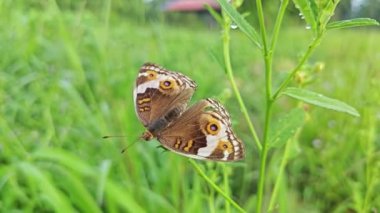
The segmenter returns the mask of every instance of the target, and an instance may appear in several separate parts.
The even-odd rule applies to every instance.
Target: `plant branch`
[[[272,113],[272,107],[273,103],[272,98],[272,72],[273,52],[278,36],[279,30],[281,25],[283,14],[280,13],[276,21],[276,24],[274,32],[277,33],[273,37],[272,43],[270,49],[268,49],[267,37],[263,12],[262,4],[261,0],[256,0],[257,7],[257,11],[260,27],[260,31],[264,48],[263,47],[263,51],[265,66],[265,77],[266,99],[266,108],[264,129],[264,133],[262,146],[263,146],[262,150],[260,154],[260,172],[258,186],[257,197],[257,201],[256,212],[261,213],[262,209],[264,193],[266,174],[266,164],[268,152],[269,149],[268,144],[270,124]],[[281,11],[285,9],[280,9]]]
[[[265,23],[263,11],[261,0],[257,0],[256,3],[258,16],[260,28],[260,33],[261,35],[264,48],[264,52],[269,50],[268,49],[267,43],[266,32]]]
[[[298,129],[294,137],[289,140],[286,144],[284,153],[283,154],[280,166],[279,171],[277,174],[277,175],[274,187],[269,204],[268,211],[270,212],[274,211],[275,206],[274,206],[277,199],[277,197],[280,185],[283,179],[285,168],[288,162],[290,150],[291,148],[294,144],[295,139],[299,137],[298,136],[302,130]]]
[[[312,40],[312,41],[307,50],[304,54],[301,59],[297,65],[288,75],[286,79],[282,82],[280,86],[275,93],[272,98],[272,100],[273,100],[277,99],[280,94],[286,87],[290,82],[294,76],[301,68],[310,55],[318,45],[319,45],[322,38],[322,36],[321,34]]]
[[[279,10],[275,23],[272,37],[271,42],[270,51],[273,53],[277,44],[278,37],[284,15],[286,11],[287,6],[289,2],[289,0],[281,0],[281,2]]]
[[[260,28],[260,33],[262,38],[265,67],[266,91],[266,95],[267,101],[271,99],[271,95],[272,67],[272,54],[270,50],[268,48],[266,31],[262,5],[261,0],[257,0],[256,2],[257,6],[257,10]]]
[[[250,119],[247,108],[246,107],[235,81],[233,73],[232,68],[230,57],[230,51],[229,47],[230,43],[230,29],[231,21],[228,17],[224,16],[223,37],[223,52],[226,72],[230,82],[233,90],[240,106],[240,108],[248,125],[248,127],[254,139],[256,145],[259,151],[261,151],[262,147],[259,139],[256,132],[253,124]]]

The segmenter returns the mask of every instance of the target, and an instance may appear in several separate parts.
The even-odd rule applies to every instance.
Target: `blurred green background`
[[[224,201],[196,172],[186,158],[158,148],[158,141],[138,142],[123,154],[119,152],[129,144],[135,142],[144,130],[135,116],[132,93],[135,79],[140,66],[147,61],[158,63],[170,69],[180,71],[197,81],[198,89],[191,102],[212,96],[223,102],[231,114],[235,131],[244,142],[247,150],[246,159],[242,162],[225,164],[206,162],[198,163],[218,185],[222,186],[222,171],[229,176],[228,189],[233,199],[249,212],[254,212],[259,159],[258,153],[222,68],[214,58],[222,58],[220,28],[208,18],[192,13],[166,13],[161,10],[163,1],[118,0],[96,1],[46,1],[42,0],[24,1],[0,0],[0,212],[222,212],[229,210]],[[307,105],[307,122],[299,137],[297,149],[293,151],[279,195],[279,212],[355,212],[380,210],[380,126],[380,31],[376,28],[357,28],[350,30],[337,30],[329,32],[302,72],[308,78],[312,78],[310,89],[344,101],[355,107],[362,114],[359,118]],[[238,84],[257,130],[261,135],[264,109],[264,67],[260,52],[236,29],[232,32],[231,49],[232,62]],[[306,48],[311,35],[300,18],[294,5],[290,5],[275,57],[273,78],[276,86],[296,64],[299,56]],[[282,149],[270,153],[267,187],[267,201],[279,167]],[[335,20],[357,15],[377,17],[380,13],[364,11],[349,15],[344,12],[351,5],[344,1],[338,11]],[[290,111],[298,103],[283,97],[275,109],[275,118]],[[267,14],[273,15],[277,1],[269,1],[265,7]],[[101,139],[105,135],[125,135],[125,138]],[[375,10],[379,4],[375,2],[369,9]],[[276,16],[268,16],[268,26]],[[251,4],[245,3],[242,7],[250,9]],[[247,19],[255,21],[252,13]],[[316,68],[324,68],[315,73]]]

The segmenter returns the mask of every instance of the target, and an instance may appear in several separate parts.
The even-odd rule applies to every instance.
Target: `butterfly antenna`
[[[103,139],[114,138],[118,138],[127,137],[123,135],[107,135],[102,137]]]
[[[103,139],[116,138],[123,138],[127,136],[124,135],[107,135],[102,137]],[[140,140],[138,140],[134,141],[134,142],[130,144],[126,147],[121,150],[121,153],[123,153],[129,148],[137,142]]]
[[[137,143],[139,140],[135,140],[135,141],[127,146],[121,150],[122,155],[128,148],[129,148],[133,145]]]

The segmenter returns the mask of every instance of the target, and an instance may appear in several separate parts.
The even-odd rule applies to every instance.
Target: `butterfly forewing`
[[[230,161],[241,160],[244,156],[244,148],[242,143],[235,135],[232,130],[229,116],[222,105],[221,105],[216,101],[211,99],[207,99],[199,102],[184,112],[181,117],[172,123],[157,136],[159,141],[167,148],[178,153],[189,157],[201,159],[206,159],[218,161]]]
[[[138,117],[145,127],[149,129],[150,126],[159,120],[172,112],[172,119],[174,119],[180,115],[186,108],[187,104],[196,89],[196,83],[182,74],[166,70],[158,65],[146,63],[141,68],[137,78],[134,93],[135,110]]]

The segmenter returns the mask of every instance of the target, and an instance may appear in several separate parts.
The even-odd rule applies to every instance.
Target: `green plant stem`
[[[273,96],[272,99],[273,100],[277,99],[280,94],[286,87],[290,82],[294,76],[301,68],[310,55],[318,45],[319,45],[322,38],[322,36],[321,34],[312,40],[312,41],[307,50],[304,54],[299,62],[295,68],[289,73],[287,77],[281,84]]]
[[[190,159],[189,160],[189,161],[194,168],[202,178],[204,178],[209,185],[216,191],[220,194],[233,206],[240,212],[247,212],[241,207],[221,189],[206,175],[194,160]]]
[[[372,163],[377,161],[374,160],[374,156],[380,156],[375,154],[374,143],[376,136],[376,121],[374,116],[369,116],[374,114],[374,112],[371,108],[369,109],[365,109],[363,113],[363,121],[368,130],[368,134],[364,135],[362,140],[364,144],[365,152],[365,182],[366,188],[364,196],[364,200],[360,211],[365,212],[369,212],[370,206],[370,200],[373,194],[375,182],[375,178],[373,177],[378,177],[379,172],[375,168],[377,167]]]
[[[273,191],[272,192],[271,198],[269,203],[268,212],[272,212],[274,210],[275,206],[274,206],[277,199],[277,197],[280,185],[283,179],[285,168],[288,162],[290,150],[292,148],[295,138],[297,138],[301,131],[300,129],[296,132],[295,136],[286,143],[285,150],[283,154],[280,166],[279,171],[277,174],[277,175]]]
[[[221,164],[223,172],[223,178],[224,190],[229,196],[230,194],[229,179],[228,177],[229,171],[226,165],[225,164]],[[226,213],[230,213],[231,211],[230,204],[231,203],[227,202],[225,204],[225,211]]]
[[[224,22],[223,39],[223,52],[225,64],[226,72],[236,97],[240,106],[240,108],[248,125],[250,131],[254,139],[256,145],[259,151],[261,151],[262,147],[259,139],[256,132],[253,124],[250,119],[247,108],[246,107],[235,81],[233,74],[230,57],[230,51],[229,47],[230,43],[230,33],[229,35],[230,30],[231,20],[230,20],[225,16],[224,15],[225,24]]]
[[[267,106],[265,118],[265,124],[264,135],[263,148],[261,153],[260,162],[260,172],[258,185],[257,200],[256,213],[261,213],[264,193],[265,179],[266,167],[266,163],[268,151],[269,147],[268,146],[269,132],[270,120],[272,112],[272,101],[267,102]]]
[[[266,31],[264,18],[261,0],[257,0],[256,2],[257,6],[257,10],[260,28],[260,33],[262,38],[265,67],[265,73],[266,85],[265,83],[266,89],[266,94],[267,104],[269,100],[270,102],[271,97],[271,93],[272,71],[272,53],[268,48]]]
[[[289,0],[282,0],[280,6],[279,10],[275,23],[272,37],[271,42],[270,51],[273,53],[277,44],[278,37],[284,15],[286,11],[287,6],[289,2]]]
[[[268,49],[266,34],[266,31],[264,17],[262,5],[261,0],[257,0],[256,2],[258,17],[260,28],[260,33],[261,35],[264,48],[264,51],[267,51]]]
[[[270,49],[268,49],[267,36],[265,26],[264,16],[263,11],[261,0],[257,0],[256,3],[261,35],[264,48],[263,49],[264,58],[265,66],[265,77],[266,99],[266,108],[264,130],[264,134],[262,148],[260,155],[260,172],[258,186],[257,199],[256,212],[261,213],[262,211],[263,199],[264,195],[266,167],[267,154],[269,149],[268,144],[269,132],[273,101],[272,100],[272,71],[273,51]],[[275,29],[279,32],[280,22]],[[274,35],[275,42],[278,35]],[[279,17],[281,21],[283,17]],[[270,47],[273,48],[274,46]]]

